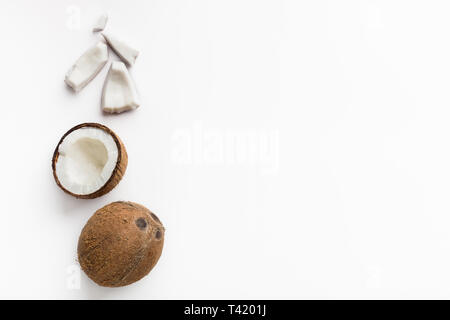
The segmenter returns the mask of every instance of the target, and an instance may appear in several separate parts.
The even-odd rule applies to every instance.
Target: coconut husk
[[[156,215],[143,206],[132,202],[114,202],[96,211],[83,228],[78,241],[78,259],[81,267],[88,277],[100,286],[117,287],[128,285],[141,279],[151,271],[158,261],[161,255],[163,247],[165,230],[161,222]]]

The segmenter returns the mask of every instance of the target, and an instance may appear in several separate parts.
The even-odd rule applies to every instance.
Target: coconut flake
[[[118,159],[119,150],[112,136],[103,130],[95,127],[84,127],[73,131],[67,135],[58,147],[59,156],[55,168],[55,172],[62,186],[71,193],[78,195],[86,195],[91,194],[103,187],[112,175]]]
[[[107,75],[103,88],[101,106],[103,111],[109,113],[119,113],[130,110],[136,109],[140,105],[137,92],[133,81],[124,63],[119,61],[113,61]]]
[[[134,65],[136,59],[139,54],[139,52],[125,43],[108,34],[102,33],[103,36],[111,48],[126,64],[130,66]]]
[[[93,28],[93,32],[99,32],[104,30],[106,26],[108,19],[108,15],[106,14],[104,14],[100,16],[96,22]]]
[[[108,60],[108,50],[106,44],[100,41],[97,45],[87,50],[75,63],[70,69],[67,73],[65,77],[65,83],[77,92],[84,88],[100,71],[104,66]]]

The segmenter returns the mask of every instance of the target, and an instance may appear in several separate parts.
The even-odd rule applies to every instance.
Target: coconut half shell
[[[77,198],[86,199],[91,199],[99,197],[111,191],[121,180],[126,170],[128,161],[128,156],[124,144],[117,135],[112,130],[105,126],[97,123],[83,123],[72,128],[64,134],[58,143],[55,149],[52,160],[52,169],[54,178],[58,186],[65,192]]]
[[[78,259],[81,267],[88,277],[99,285],[109,287],[118,287],[128,285],[139,280],[148,274],[158,262],[163,249],[165,229],[158,217],[144,206],[131,202],[114,202],[98,210],[94,214],[88,221],[81,232],[78,243]]]

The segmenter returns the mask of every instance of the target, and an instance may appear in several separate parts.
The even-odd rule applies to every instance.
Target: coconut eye
[[[158,230],[157,228],[156,234],[155,232],[155,237],[156,239],[160,239],[162,237],[162,233],[159,228]]]
[[[135,222],[138,228],[142,230],[143,230],[147,227],[147,223],[145,219],[143,218],[138,218]]]

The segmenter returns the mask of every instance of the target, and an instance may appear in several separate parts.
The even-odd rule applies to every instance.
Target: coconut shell
[[[65,192],[77,198],[84,199],[91,199],[99,197],[111,191],[120,181],[125,173],[127,167],[128,161],[128,156],[125,147],[123,143],[117,135],[112,130],[105,126],[97,123],[83,123],[72,128],[65,133],[58,143],[55,149],[52,159],[52,169],[54,178],[58,186]],[[118,156],[117,160],[116,165],[108,181],[98,190],[90,194],[85,195],[75,194],[63,187],[58,178],[56,172],[56,164],[58,160],[59,154],[59,147],[60,145],[68,134],[83,127],[92,127],[104,130],[106,132],[112,137],[116,144],[118,151]]]
[[[139,280],[148,274],[156,264],[159,259],[163,249],[165,229],[156,215],[143,206],[132,202],[114,202],[96,211],[88,221],[81,232],[78,243],[78,259],[81,267],[90,279],[99,285],[109,287],[118,287],[128,285]]]

